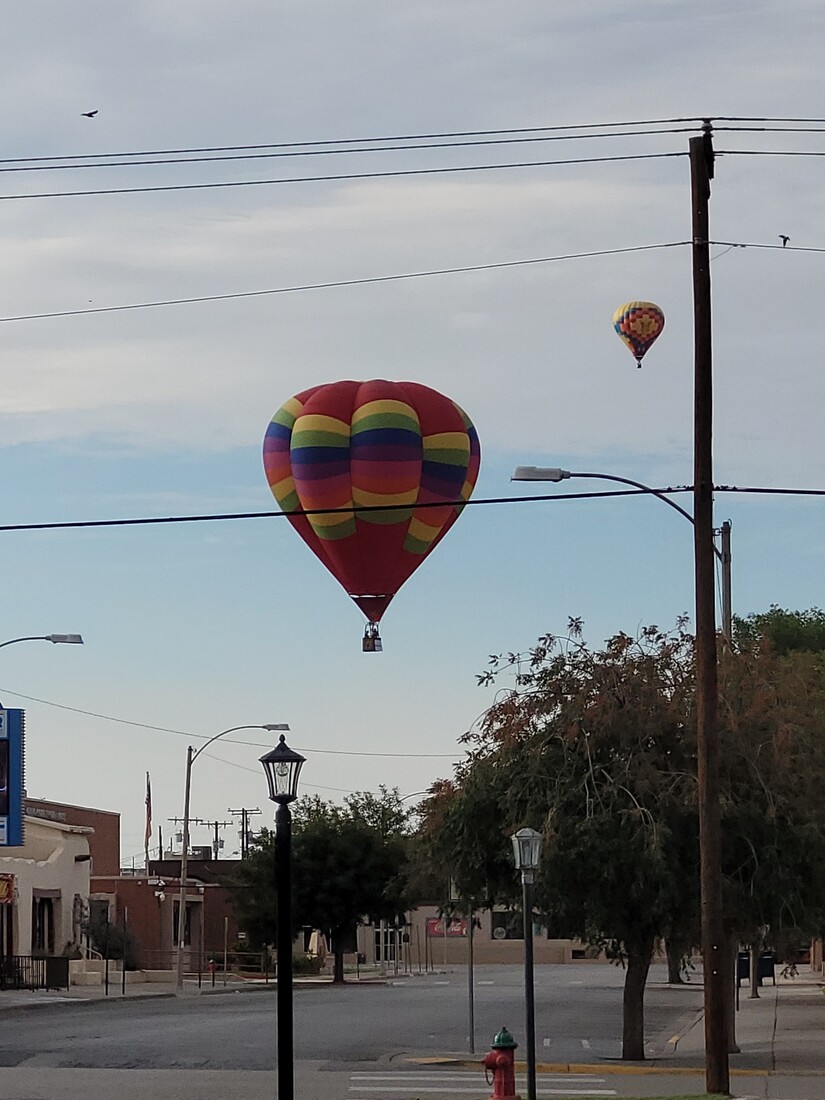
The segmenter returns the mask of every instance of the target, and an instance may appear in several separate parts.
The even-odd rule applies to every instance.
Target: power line
[[[775,126],[763,126],[759,127],[743,126],[722,126],[714,125],[714,132],[753,133],[821,133],[825,132],[825,127],[817,126],[804,127],[804,126],[787,127]],[[655,132],[668,132],[666,131],[652,131]]]
[[[47,319],[153,308],[275,295],[424,278],[442,275],[502,269],[570,260],[622,254],[658,249],[680,247],[691,243],[685,240],[658,244],[601,250],[500,262],[419,271],[415,272],[304,284],[246,292],[237,292],[109,306],[0,317],[0,323]]]
[[[471,165],[357,173],[344,173],[316,176],[292,177],[261,180],[248,180],[184,184],[158,185],[139,187],[94,189],[69,191],[40,192],[0,195],[0,201],[69,197],[83,197],[109,195],[206,190],[319,182],[339,182],[355,180],[407,177],[493,171],[506,169],[649,160],[687,157],[687,152],[677,151],[664,153],[632,154],[586,158],[502,163],[487,165]]]
[[[355,505],[351,508],[297,509],[287,512],[275,510],[183,516],[147,517],[110,520],[66,521],[39,523],[0,525],[0,532],[9,531],[44,530],[107,527],[142,526],[176,523],[273,518],[280,519],[294,516],[400,511],[449,507],[463,508],[472,505],[523,503],[545,500],[578,499],[647,494],[647,490],[637,489],[628,489],[549,494],[528,496],[473,499],[469,500],[420,502],[414,505],[402,504],[376,505]],[[656,489],[657,493],[667,493],[688,491],[690,487]]]
[[[825,156],[825,151],[783,150],[764,150],[742,149],[737,149],[733,150],[717,150],[717,155],[724,156],[765,156],[788,157],[818,157]]]
[[[62,710],[119,724],[186,737],[193,740],[211,741],[210,735],[193,733],[120,718],[62,704],[13,691],[0,688],[0,692],[6,695]],[[351,750],[327,750],[300,745],[303,750],[314,754],[344,756],[415,759],[422,758],[433,758],[454,759],[456,754],[366,752]],[[228,737],[223,739],[223,743],[263,749],[269,749],[271,745]]]
[[[590,258],[688,246],[689,241],[674,241],[655,244],[607,249],[484,264],[468,265],[376,276],[302,284],[252,291],[232,292],[99,307],[55,311],[0,317],[0,324],[7,323],[129,311],[250,298],[425,278],[437,276],[495,270]],[[802,252],[819,253],[825,252],[825,247],[782,245],[754,242],[713,241],[707,243],[727,249],[771,249],[789,252]]]
[[[122,527],[258,519],[286,519],[297,516],[403,511],[409,512],[430,508],[454,507],[460,509],[475,506],[532,503],[554,501],[671,494],[692,491],[693,486],[684,485],[649,489],[623,489],[484,498],[464,500],[419,502],[414,504],[354,505],[347,507],[300,509],[288,511],[269,510],[265,511],[133,518],[106,520],[82,520],[0,525],[0,532]],[[806,489],[722,485],[714,487],[714,492],[825,497],[825,489]]]
[[[768,117],[732,116],[712,116],[711,121],[715,123],[719,121],[760,122],[785,123],[807,123],[814,124],[818,123],[825,124],[825,118],[802,118]]]
[[[380,145],[345,148],[302,149],[295,151],[273,151],[269,152],[182,156],[160,156],[155,159],[111,160],[98,160],[68,157],[69,163],[51,163],[45,164],[0,162],[0,173],[57,171],[66,170],[134,167],[227,162],[371,153],[494,146],[556,141],[566,141],[607,138],[646,136],[696,132],[696,126],[655,130],[639,130],[567,135],[555,134],[412,144]]]
[[[610,129],[615,127],[646,126],[661,126],[704,121],[700,116],[681,118],[636,120],[615,122],[493,129],[402,134],[308,141],[215,146],[128,151],[117,153],[70,154],[62,156],[43,156],[0,159],[0,164],[35,163],[50,161],[96,159],[107,157],[139,157],[248,151],[271,149],[296,149],[396,141],[413,142],[428,140],[485,137],[500,135],[540,134],[576,130]]]
[[[744,242],[708,241],[709,244],[715,246],[728,246],[729,248],[752,249],[761,249],[776,250],[788,252],[797,252],[820,253],[825,252],[825,247],[783,245],[768,243]]]

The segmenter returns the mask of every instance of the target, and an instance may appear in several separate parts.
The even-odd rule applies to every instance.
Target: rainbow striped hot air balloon
[[[663,330],[665,321],[664,314],[660,307],[653,303],[644,301],[631,301],[619,307],[613,315],[613,324],[616,332],[632,352],[640,369],[643,357]]]
[[[466,414],[449,398],[417,382],[343,381],[309,388],[287,401],[274,416],[265,434],[263,457],[268,483],[283,512],[306,511],[307,515],[289,515],[291,524],[368,618],[363,649],[381,649],[377,623],[397,591],[450,529],[473,491],[480,465],[480,448],[476,431]]]

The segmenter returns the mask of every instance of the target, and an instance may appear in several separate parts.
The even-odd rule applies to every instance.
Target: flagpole
[[[145,800],[146,814],[144,845],[145,868],[147,875],[149,870],[149,843],[152,832],[152,813],[150,774],[146,771],[146,796]]]

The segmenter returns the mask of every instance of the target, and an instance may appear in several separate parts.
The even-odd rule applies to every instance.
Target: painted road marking
[[[357,1086],[350,1086],[349,1091],[361,1093],[367,1092],[374,1093],[378,1092],[387,1093],[412,1093],[416,1095],[423,1093],[441,1093],[478,1095],[479,1086],[459,1087],[453,1085],[435,1086],[431,1087],[411,1084],[407,1086],[390,1086],[386,1085],[368,1086],[362,1084]],[[616,1090],[604,1089],[572,1089],[568,1088],[550,1089],[537,1086],[537,1096],[617,1096]]]
[[[384,1074],[368,1073],[350,1075],[350,1100],[367,1100],[377,1093],[419,1095],[425,1094],[478,1095],[480,1087],[484,1087],[483,1078],[479,1072],[473,1070],[452,1072],[439,1070],[423,1071],[401,1072]],[[594,1087],[605,1084],[605,1078],[593,1075],[576,1075],[575,1084],[583,1087],[570,1087],[570,1076],[563,1074],[556,1075],[542,1074],[538,1081],[537,1097],[617,1096],[616,1090]],[[516,1082],[523,1089],[527,1081],[524,1074],[516,1074]]]
[[[453,1073],[436,1071],[412,1071],[408,1073],[396,1072],[385,1074],[374,1073],[354,1074],[350,1075],[350,1080],[386,1081],[457,1080],[465,1081],[470,1079],[477,1080],[481,1077],[479,1071],[458,1071]],[[563,1082],[571,1080],[569,1074],[545,1074],[540,1075],[542,1081],[554,1082]],[[604,1083],[605,1077],[576,1073],[576,1081]],[[517,1080],[526,1079],[524,1074],[516,1074]]]

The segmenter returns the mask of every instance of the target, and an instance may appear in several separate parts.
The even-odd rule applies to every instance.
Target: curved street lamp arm
[[[16,638],[0,643],[0,648],[13,644],[29,640],[49,640],[48,636],[27,636]]]
[[[193,763],[204,750],[213,742],[230,733],[248,729],[267,729],[268,727],[257,724],[244,724],[224,730],[210,738],[195,750],[192,750],[191,762]]]
[[[624,477],[599,473],[581,472],[573,472],[563,471],[568,477],[597,479],[615,482],[632,486],[656,497],[668,505],[689,521],[691,525],[695,525],[694,517],[685,509],[665,493],[638,481]],[[719,561],[723,562],[723,555],[714,543],[713,547],[714,553]]]
[[[678,512],[693,525],[695,520],[692,515],[666,494],[656,489],[638,481],[624,477],[599,473],[579,472],[570,472],[568,476],[578,478],[588,478],[615,482],[632,486],[658,498]]]

